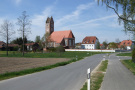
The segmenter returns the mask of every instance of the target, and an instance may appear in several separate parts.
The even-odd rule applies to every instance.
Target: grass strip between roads
[[[75,62],[82,59],[83,58],[79,58],[78,60],[73,59],[69,61],[65,62],[55,63],[57,64],[47,66],[41,67],[30,69],[25,70],[16,72],[11,72],[3,74],[0,74],[0,80],[3,80],[15,77],[24,75],[33,73],[38,72],[45,70],[51,69],[59,66],[63,66],[69,64],[73,62]]]
[[[132,53],[119,53],[121,54],[117,54],[117,56],[132,56]]]
[[[133,60],[119,60],[132,72],[135,76],[135,63],[133,62],[131,61]]]
[[[106,61],[102,61],[98,68],[93,72],[91,74],[91,86],[90,84],[91,90],[99,90],[101,86],[102,80],[103,82],[104,75],[106,71],[108,63],[108,60],[104,60]],[[81,90],[87,90],[87,83],[85,83],[85,84]]]

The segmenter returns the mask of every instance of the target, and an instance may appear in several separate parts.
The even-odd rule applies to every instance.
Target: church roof
[[[96,36],[87,36],[83,39],[82,44],[95,44],[96,42],[96,40],[98,40]]]
[[[57,31],[53,32],[50,36],[50,40],[56,42],[57,43],[61,43],[64,38],[74,38],[74,36],[71,30],[68,30],[64,31]]]

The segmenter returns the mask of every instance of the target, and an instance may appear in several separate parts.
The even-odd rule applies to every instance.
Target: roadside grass
[[[120,60],[122,63],[123,64],[135,75],[135,63],[133,62],[131,61],[133,60]]]
[[[3,80],[15,77],[24,75],[29,74],[36,73],[34,72],[39,72],[45,70],[51,69],[59,66],[63,66],[71,63],[77,61],[74,59],[71,60],[66,62],[55,63],[57,64],[47,66],[41,67],[30,69],[25,70],[16,72],[12,72],[8,73],[8,72],[4,74],[0,74],[0,80]]]
[[[132,56],[132,53],[119,53],[121,54],[117,54],[117,56]]]
[[[96,70],[97,71],[94,71],[91,75],[91,86],[90,84],[91,90],[99,90],[101,86],[102,80],[103,82],[104,74],[106,71],[108,63],[108,60],[104,60],[106,61],[102,61],[100,65]],[[81,90],[87,90],[87,83],[85,83],[85,84]]]

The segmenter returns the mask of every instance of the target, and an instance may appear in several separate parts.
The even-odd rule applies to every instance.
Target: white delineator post
[[[87,90],[90,90],[90,67],[87,71]]]

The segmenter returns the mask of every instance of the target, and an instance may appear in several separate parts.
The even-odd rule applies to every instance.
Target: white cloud
[[[69,22],[74,21],[77,19],[78,19],[78,18],[82,11],[90,8],[93,4],[94,3],[90,3],[86,4],[83,4],[78,6],[75,11],[74,11],[70,14],[64,16],[60,19],[56,20],[55,24],[56,26],[57,27],[58,27],[64,24],[65,23]]]
[[[19,5],[20,4],[22,0],[14,0],[17,5]]]
[[[114,15],[110,15],[112,16],[108,16],[99,18],[86,21],[84,21],[81,23],[71,25],[63,27],[64,28],[70,29],[69,28],[69,27],[72,28],[74,27],[79,28],[77,27],[81,28],[84,27],[82,28],[95,27],[99,26],[103,23],[99,23],[97,22],[96,24],[96,21],[102,21],[112,18],[116,18],[118,16]],[[113,23],[109,26],[114,26],[114,23]],[[116,26],[116,23],[115,24]],[[117,24],[117,26],[118,26],[118,25]]]
[[[32,24],[36,26],[42,27],[45,26],[45,22],[46,18],[52,14],[52,8],[54,8],[50,6],[50,7],[45,8],[45,10],[39,15],[40,14],[34,15],[34,17],[32,19]]]
[[[36,14],[31,17],[34,17],[30,20],[32,20],[32,24],[31,29],[32,34],[31,35],[30,33],[28,38],[31,40],[35,40],[35,38],[38,34],[41,38],[44,34],[45,32],[45,21],[47,18],[47,17],[52,15],[53,11],[52,12],[53,6],[50,6],[46,8],[40,13],[42,14]]]

